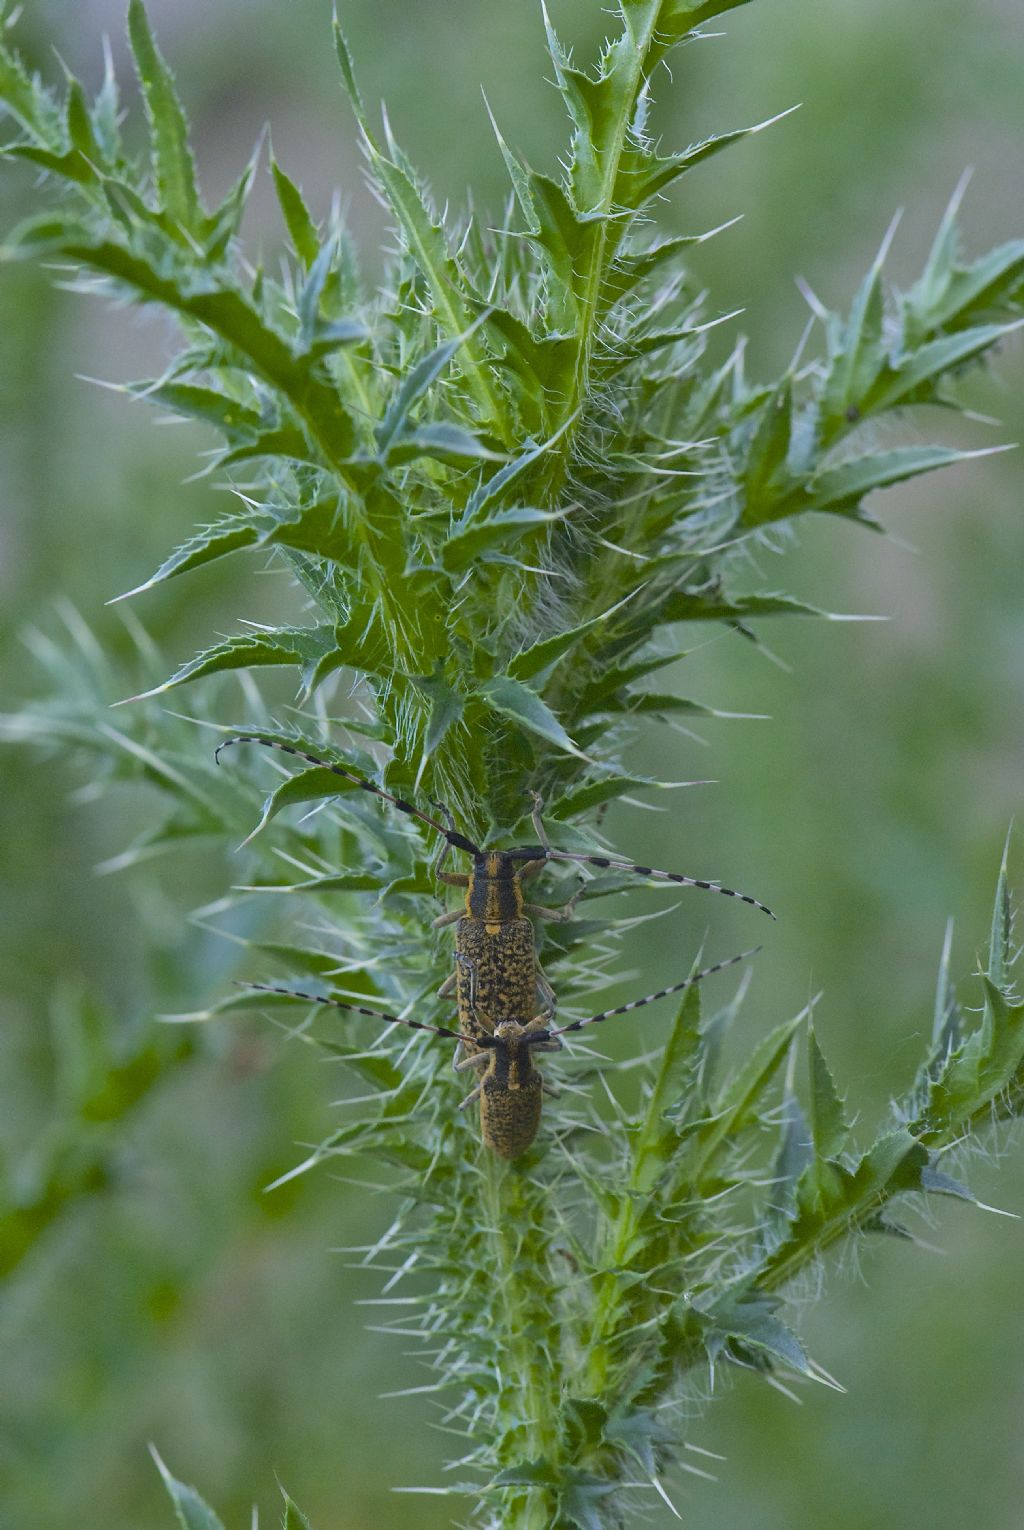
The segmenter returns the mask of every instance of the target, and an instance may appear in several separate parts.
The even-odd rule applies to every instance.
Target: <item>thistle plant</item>
[[[141,775],[161,792],[164,816],[126,856],[158,855],[192,838],[248,845],[247,904],[304,909],[299,929],[255,913],[238,978],[301,988],[446,1026],[452,1007],[435,995],[453,963],[430,868],[438,836],[319,767],[291,769],[266,750],[214,764],[213,745],[238,731],[327,759],[428,811],[434,801],[480,846],[532,843],[528,793],[540,793],[555,846],[600,854],[603,809],[622,797],[666,789],[628,764],[639,722],[707,714],[710,708],[654,688],[658,672],[678,660],[677,623],[724,624],[756,641],[761,619],[828,614],[769,589],[735,594],[736,567],[778,527],[812,511],[875,526],[868,495],[980,453],[940,444],[881,445],[879,424],[927,403],[957,410],[956,380],[995,351],[1024,317],[1024,240],[966,261],[953,199],[919,279],[903,292],[885,282],[883,248],[844,313],[813,300],[813,323],[781,377],[749,380],[741,340],[717,360],[711,331],[729,322],[690,281],[687,251],[712,235],[658,236],[658,206],[691,169],[771,124],[759,123],[665,154],[649,127],[659,63],[738,0],[619,0],[611,37],[591,68],[577,66],[545,17],[549,55],[571,125],[557,178],[531,170],[494,126],[512,189],[499,229],[441,214],[388,125],[367,113],[341,28],[336,53],[372,179],[396,230],[383,281],[365,280],[340,213],[316,223],[290,170],[269,159],[289,249],[271,269],[246,258],[238,233],[263,146],[216,209],[200,196],[184,110],[139,0],[131,0],[128,25],[150,131],[147,156],[126,147],[113,71],[94,101],[72,77],[58,93],[0,52],[0,99],[17,128],[2,153],[39,171],[44,210],[8,236],[6,255],[44,258],[79,288],[162,308],[178,322],[183,345],[159,376],[122,386],[162,412],[206,423],[219,440],[204,468],[231,490],[233,508],[186,539],[131,597],[234,553],[285,572],[294,590],[294,620],[267,625],[255,603],[238,630],[167,673],[140,636],[143,689],[110,721],[118,678],[81,649],[87,673],[51,650],[52,694],[3,726],[8,740],[70,745],[93,756],[107,781]],[[342,1062],[354,1085],[336,1131],[296,1169],[370,1163],[396,1211],[388,1233],[360,1250],[401,1314],[385,1328],[417,1341],[460,1454],[446,1483],[461,1523],[529,1530],[622,1526],[636,1496],[668,1495],[693,1399],[732,1365],[830,1382],[783,1316],[787,1288],[843,1239],[874,1232],[905,1236],[898,1203],[923,1194],[971,1195],[946,1169],[950,1149],[1024,1108],[1024,1008],[1014,995],[1012,923],[1004,860],[977,1013],[962,1008],[943,956],[932,1039],[915,1084],[873,1142],[857,1145],[808,1010],[774,1027],[730,1073],[719,1056],[741,1007],[687,992],[631,1108],[617,1100],[615,1074],[584,1041],[560,1070],[571,1083],[527,1155],[508,1165],[483,1149],[459,1104],[449,1044],[286,998],[231,990],[193,1020],[260,1006],[296,1028],[296,1040]],[[546,879],[547,902],[582,895],[577,919],[536,931],[562,1009],[585,1013],[613,978],[625,919],[608,910],[631,882],[614,868],[582,882],[564,867]],[[183,1525],[219,1524],[195,1494],[164,1472]],[[267,666],[296,673],[292,694],[254,681]],[[192,719],[168,715],[162,698],[188,684]],[[587,1087],[602,1075],[612,1104]],[[289,1499],[285,1524],[307,1523]]]

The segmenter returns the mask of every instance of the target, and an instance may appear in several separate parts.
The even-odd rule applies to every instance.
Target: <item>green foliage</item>
[[[645,786],[624,760],[638,717],[714,709],[648,690],[649,677],[678,657],[673,624],[713,620],[742,631],[768,616],[827,614],[767,590],[733,593],[736,564],[779,524],[813,511],[872,524],[869,494],[979,453],[941,445],[889,445],[891,423],[922,404],[955,407],[955,379],[998,347],[1024,316],[1024,241],[964,263],[953,200],[920,280],[903,293],[884,284],[886,243],[844,315],[811,300],[820,348],[764,384],[747,381],[742,341],[719,361],[709,336],[724,319],[693,294],[684,262],[692,240],[651,235],[656,201],[693,167],[770,124],[725,133],[665,156],[649,132],[651,78],[669,50],[731,4],[620,0],[620,29],[589,72],[574,67],[548,22],[548,48],[572,129],[560,179],[533,172],[497,134],[512,188],[503,234],[443,218],[388,126],[371,124],[340,28],[336,52],[371,171],[401,242],[379,291],[367,291],[341,219],[318,229],[294,180],[270,158],[290,254],[277,277],[247,262],[237,237],[259,154],[218,209],[207,211],[198,188],[183,108],[138,0],[128,26],[150,126],[148,165],[124,146],[113,78],[92,103],[75,80],[60,98],[0,51],[0,99],[21,130],[3,153],[43,171],[48,208],[12,233],[5,252],[70,263],[80,286],[164,309],[179,321],[184,344],[162,373],[125,391],[218,434],[211,467],[236,494],[233,510],[187,539],[132,595],[239,551],[287,571],[301,595],[301,620],[247,624],[165,675],[140,651],[144,685],[119,726],[98,722],[102,686],[55,673],[52,701],[4,724],[4,737],[91,750],[109,778],[141,775],[160,791],[165,815],[127,855],[153,855],[197,836],[235,843],[258,819],[252,875],[237,897],[296,891],[331,911],[323,939],[251,941],[247,977],[261,954],[342,998],[359,995],[442,1020],[434,992],[452,960],[444,935],[432,936],[431,836],[316,769],[299,771],[263,800],[268,759],[230,774],[215,767],[207,739],[245,728],[339,760],[394,790],[440,798],[480,843],[520,838],[528,788],[538,789],[566,846],[595,843],[594,810]],[[625,1523],[629,1482],[660,1483],[675,1458],[679,1402],[695,1370],[733,1364],[827,1380],[779,1315],[787,1283],[851,1233],[902,1230],[890,1209],[909,1194],[968,1194],[939,1164],[978,1125],[1019,1115],[1024,1097],[1024,1010],[1012,993],[1009,899],[1003,866],[980,1020],[966,1021],[943,963],[933,1044],[913,1090],[870,1146],[855,1148],[839,1094],[806,1013],[776,1027],[724,1078],[719,1058],[739,1001],[704,1015],[689,993],[638,1105],[603,1118],[585,1098],[553,1108],[539,1145],[512,1167],[483,1155],[461,1116],[445,1050],[431,1039],[382,1036],[320,1012],[298,1031],[303,1043],[343,1062],[360,1087],[337,1130],[296,1172],[333,1159],[378,1160],[403,1210],[364,1260],[410,1290],[390,1331],[419,1340],[450,1400],[445,1424],[469,1437],[450,1491],[472,1498],[478,1525],[593,1529]],[[543,937],[561,997],[606,983],[616,923],[593,916]],[[169,689],[224,674],[239,676],[245,718],[225,714],[224,689],[201,688],[201,730],[152,706]],[[248,672],[267,665],[297,672],[299,707],[271,723]],[[145,1048],[125,1064],[89,1063],[78,1097],[87,1111],[124,1072],[152,1067]],[[183,1526],[215,1530],[216,1516],[160,1466]],[[38,1199],[47,1208],[86,1187],[53,1157]],[[586,905],[622,888],[614,876],[586,884]],[[311,801],[319,811],[293,827],[279,813]],[[808,1086],[797,1094],[794,1057],[804,1045]],[[242,993],[195,1016],[252,1006]],[[307,1523],[286,1496],[285,1526]]]
[[[195,1489],[180,1482],[172,1476],[155,1450],[154,1458],[176,1510],[177,1518],[182,1530],[223,1530],[222,1522],[199,1496]],[[282,1487],[282,1495],[285,1507],[281,1524],[283,1530],[313,1530],[309,1521]]]
[[[153,1455],[167,1491],[174,1505],[181,1530],[224,1530],[222,1522],[197,1493],[195,1489],[175,1479],[154,1449]],[[312,1524],[282,1487],[281,1492],[284,1503],[284,1513],[281,1522],[282,1530],[312,1530]]]
[[[175,1507],[178,1523],[182,1530],[224,1530],[222,1522],[202,1500],[195,1489],[179,1481],[172,1476],[158,1455],[153,1453],[165,1485]]]
[[[5,1166],[0,1179],[0,1276],[8,1276],[65,1209],[85,1197],[104,1191],[117,1181],[117,1129],[134,1113],[156,1086],[197,1051],[195,1035],[187,1031],[148,1030],[129,1038],[120,1035],[115,1020],[82,994],[64,991],[53,1004],[53,1047],[58,1085],[50,1128],[34,1143],[31,1153]]]

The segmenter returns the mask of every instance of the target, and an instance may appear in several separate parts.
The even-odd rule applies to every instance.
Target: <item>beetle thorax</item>
[[[499,851],[485,854],[475,858],[466,900],[467,911],[471,917],[489,924],[506,923],[523,917],[523,901],[517,863],[506,854]]]

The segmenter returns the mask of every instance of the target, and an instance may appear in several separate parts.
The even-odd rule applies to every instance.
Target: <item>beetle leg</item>
[[[477,1066],[483,1066],[486,1062],[488,1058],[488,1051],[482,1050],[462,1058],[455,1064],[455,1072],[463,1072]]]
[[[458,1108],[461,1110],[465,1108],[481,1096],[483,1083],[477,1085],[475,1089],[461,1101]]]
[[[455,990],[457,982],[457,973],[453,972],[449,976],[442,984],[437,991],[437,997],[442,998],[450,997]]]
[[[550,850],[550,843],[541,818],[541,814],[544,806],[543,799],[539,793],[531,791],[530,795],[533,802],[533,807],[531,811],[531,818],[538,841],[546,850]]]
[[[556,908],[524,902],[524,912],[533,917],[549,922],[567,923],[574,917],[576,907],[585,889],[585,882],[581,875],[580,885],[570,899],[564,904]]]
[[[524,903],[524,912],[528,915],[546,922],[567,923],[574,917],[576,905],[582,894],[582,887],[573,896],[568,902],[557,908],[550,907],[528,903]]]
[[[551,983],[539,962],[536,965],[536,987],[538,996],[543,1002],[547,1010],[554,1016],[557,1006],[557,999]]]
[[[441,928],[456,923],[465,917],[465,908],[460,908],[445,913],[435,918],[432,922],[432,928]]]
[[[542,1052],[553,1052],[562,1050],[562,1045],[557,1036],[547,1035],[548,1029],[554,1017],[553,1011],[547,1010],[533,1018],[524,1029],[524,1038],[530,1046],[531,1051]],[[542,1036],[542,1040],[533,1040],[538,1033]]]

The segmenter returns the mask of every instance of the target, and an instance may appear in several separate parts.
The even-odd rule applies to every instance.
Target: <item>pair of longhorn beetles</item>
[[[540,873],[548,862],[577,862],[711,891],[746,902],[774,918],[771,910],[757,899],[712,882],[631,863],[617,858],[559,850],[550,845],[541,820],[541,800],[535,793],[532,820],[539,844],[486,852],[457,830],[443,808],[444,823],[338,764],[278,740],[247,733],[228,737],[215,752],[245,742],[279,750],[315,767],[326,769],[422,822],[441,836],[443,842],[433,867],[438,882],[465,889],[464,906],[439,916],[434,926],[455,925],[455,970],[437,992],[443,998],[455,994],[460,1029],[449,1029],[320,995],[274,985],[246,983],[245,987],[345,1010],[458,1041],[463,1054],[455,1065],[457,1071],[479,1070],[479,1081],[461,1105],[479,1101],[482,1142],[503,1159],[514,1160],[527,1151],[538,1131],[543,1093],[553,1093],[534,1064],[534,1054],[562,1050],[560,1037],[687,989],[706,978],[755,954],[757,947],[697,972],[686,980],[622,1006],[554,1028],[555,996],[536,956],[533,920],[570,920],[579,894],[557,910],[525,900],[523,884]],[[466,874],[443,870],[452,848],[472,856],[472,869]],[[545,1009],[534,1013],[538,994]]]

